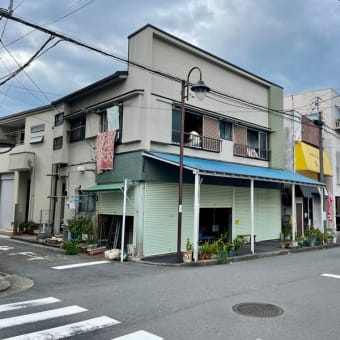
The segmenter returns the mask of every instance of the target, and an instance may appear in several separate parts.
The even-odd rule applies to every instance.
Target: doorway
[[[223,234],[227,233],[228,239],[232,239],[231,231],[232,231],[231,224],[232,226],[232,208],[200,208],[199,235],[199,241],[203,242],[206,241],[212,242],[217,239]]]
[[[98,217],[98,224],[99,228],[98,233],[98,243],[106,246],[110,249],[115,248],[121,248],[121,233],[123,217],[122,215],[109,215],[99,214]],[[125,221],[125,232],[124,243],[125,245],[133,243],[133,222],[134,220],[133,216],[126,216]]]

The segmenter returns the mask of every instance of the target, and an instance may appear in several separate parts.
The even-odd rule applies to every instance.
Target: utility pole
[[[314,124],[318,126],[319,128],[319,169],[320,167],[319,180],[322,184],[323,183],[325,182],[324,177],[323,146],[323,138],[322,134],[323,130],[323,126],[324,124],[322,118],[322,113],[320,110],[320,97],[317,96],[315,99],[315,104],[317,112],[318,118],[319,119],[314,120]],[[326,226],[323,219],[324,209],[324,192],[322,187],[321,194],[321,222],[323,225],[324,232],[326,232]]]

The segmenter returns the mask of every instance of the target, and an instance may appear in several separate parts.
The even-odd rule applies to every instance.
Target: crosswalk
[[[18,334],[5,338],[1,336],[2,340],[52,340],[63,339],[86,334],[91,332],[121,324],[121,322],[108,316],[100,316],[71,323],[67,323],[63,325],[46,329],[39,329],[33,332],[22,334],[22,325],[38,322],[61,318],[73,315],[80,315],[85,314],[88,310],[80,306],[74,305],[56,308],[62,300],[52,297],[46,297],[38,299],[14,302],[14,303],[0,305],[0,317],[3,313],[16,311],[20,315],[0,318],[0,331],[0,335],[7,330],[11,330],[12,335],[14,330]],[[162,340],[163,338],[143,330],[138,331],[108,340]],[[39,311],[39,308],[44,308],[44,311]],[[46,306],[53,307],[46,310]],[[25,314],[25,310],[30,312]]]

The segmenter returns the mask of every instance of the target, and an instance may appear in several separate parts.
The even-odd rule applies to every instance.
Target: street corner
[[[12,274],[0,273],[0,298],[3,297],[9,296],[26,290],[34,286],[34,281],[28,278],[14,274]]]

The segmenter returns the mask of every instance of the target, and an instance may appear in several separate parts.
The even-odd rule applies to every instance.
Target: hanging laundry
[[[105,170],[113,170],[114,148],[116,134],[116,130],[112,130],[110,131],[106,131],[98,135],[96,139],[96,152],[97,172],[98,174],[103,172]]]

